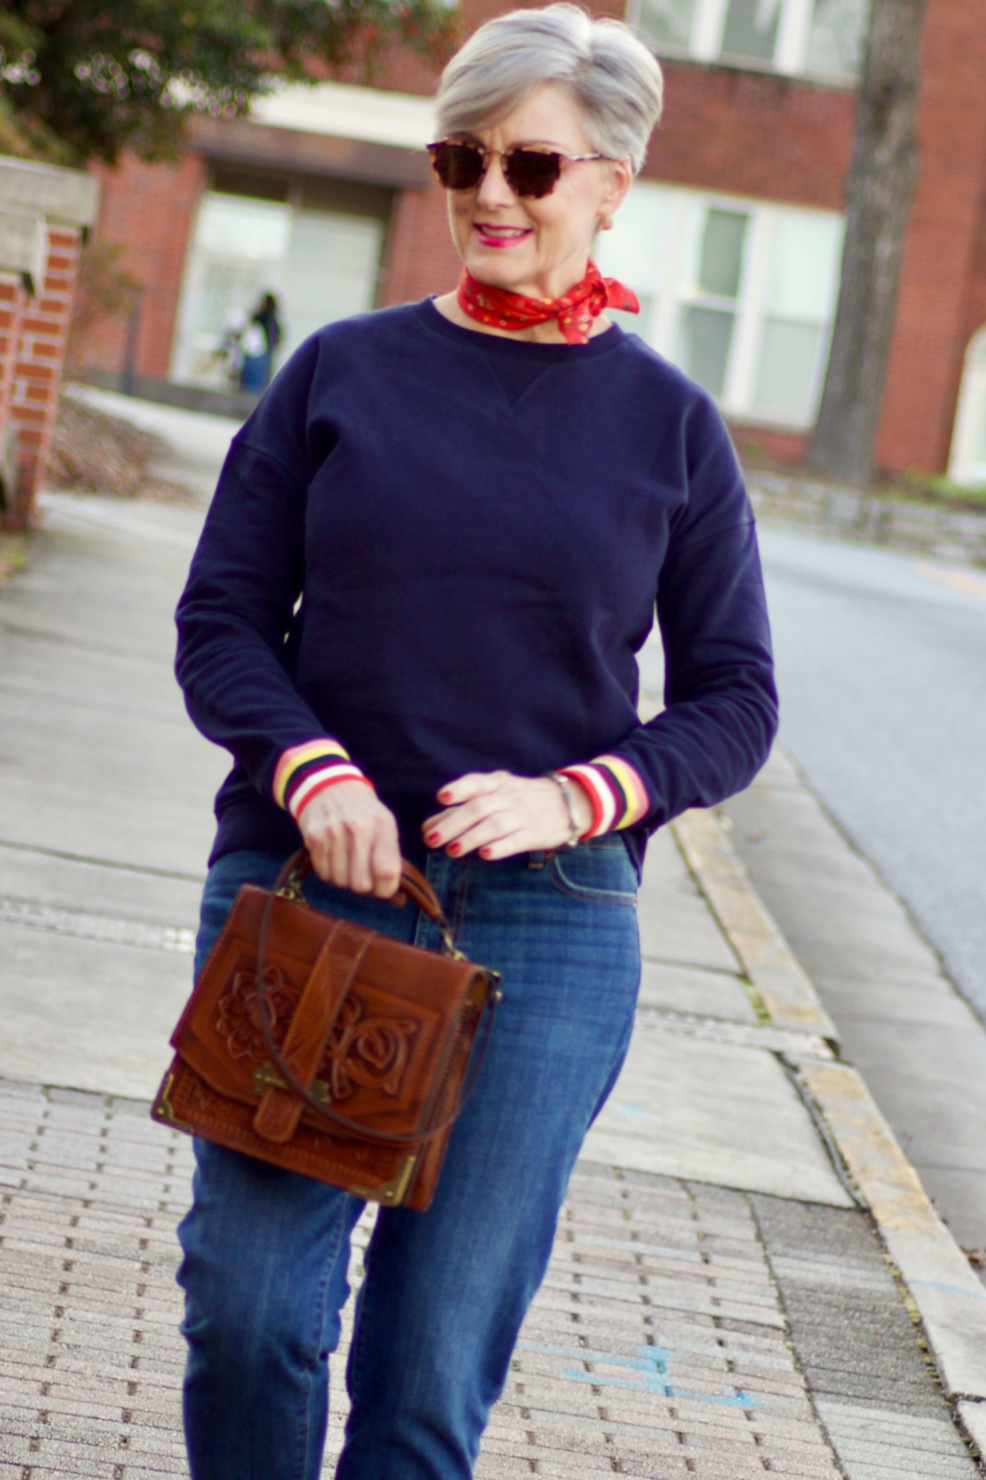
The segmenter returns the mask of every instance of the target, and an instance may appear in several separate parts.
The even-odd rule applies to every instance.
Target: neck
[[[481,323],[465,313],[459,305],[457,295],[454,291],[437,297],[433,300],[435,308],[447,319],[459,326],[474,332],[517,341],[555,345],[563,345],[567,343],[558,326],[557,319],[552,319],[540,324],[529,325],[517,330],[507,330]],[[590,338],[607,331],[613,324],[605,315],[600,315],[593,323],[589,334]]]

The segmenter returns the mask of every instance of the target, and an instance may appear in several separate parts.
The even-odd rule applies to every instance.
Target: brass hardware
[[[252,1077],[253,1092],[260,1098],[271,1088],[294,1093],[290,1086],[276,1074],[269,1061],[265,1062],[255,1070]],[[315,1078],[308,1087],[310,1093],[323,1104],[329,1104],[331,1100],[330,1088],[326,1081]]]
[[[464,961],[468,959],[463,952],[456,947],[451,929],[447,925],[443,927],[439,927],[443,945],[443,952],[448,958],[459,961]]]
[[[301,881],[297,867],[290,874],[276,894],[279,897],[294,903],[302,904],[306,903],[303,892]]]
[[[376,1201],[389,1206],[399,1204],[405,1194],[418,1159],[418,1153],[413,1153],[404,1159],[392,1181],[373,1188],[357,1185],[350,1186],[348,1190],[351,1195],[367,1200]]]
[[[194,1128],[175,1114],[169,1096],[174,1080],[174,1074],[170,1071],[166,1076],[156,1099],[152,1107],[152,1115],[161,1122],[187,1134],[194,1134]]]

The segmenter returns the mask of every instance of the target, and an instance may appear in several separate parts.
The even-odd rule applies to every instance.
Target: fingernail
[[[437,832],[433,832],[426,835],[425,841],[428,846],[437,846],[440,841],[440,834]]]
[[[484,847],[479,850],[481,858],[488,859],[492,856],[492,849],[489,847]]]
[[[462,846],[459,842],[454,842],[449,844],[446,850],[449,855],[454,856],[458,856],[462,850]]]
[[[450,791],[446,790],[438,793],[438,800],[443,803],[449,803],[452,799],[452,795]]]

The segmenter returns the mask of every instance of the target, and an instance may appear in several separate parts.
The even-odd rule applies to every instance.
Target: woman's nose
[[[502,157],[498,152],[490,154],[487,158],[487,168],[477,188],[477,201],[485,206],[512,204],[516,197],[507,182],[502,170]]]

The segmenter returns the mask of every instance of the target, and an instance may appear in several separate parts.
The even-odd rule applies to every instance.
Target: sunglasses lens
[[[516,148],[502,156],[503,173],[508,185],[520,197],[541,198],[549,194],[557,185],[561,171],[561,157],[553,152]],[[481,149],[471,144],[443,142],[429,146],[434,169],[443,187],[455,191],[471,190],[477,186],[484,175],[486,156]]]
[[[505,154],[503,162],[504,175],[510,187],[517,195],[532,198],[541,198],[549,194],[557,184],[560,177],[560,157],[557,153],[523,149],[515,149]]]
[[[452,190],[466,190],[474,188],[481,180],[484,169],[484,156],[480,150],[468,144],[442,143],[431,148],[433,166],[443,187]]]

